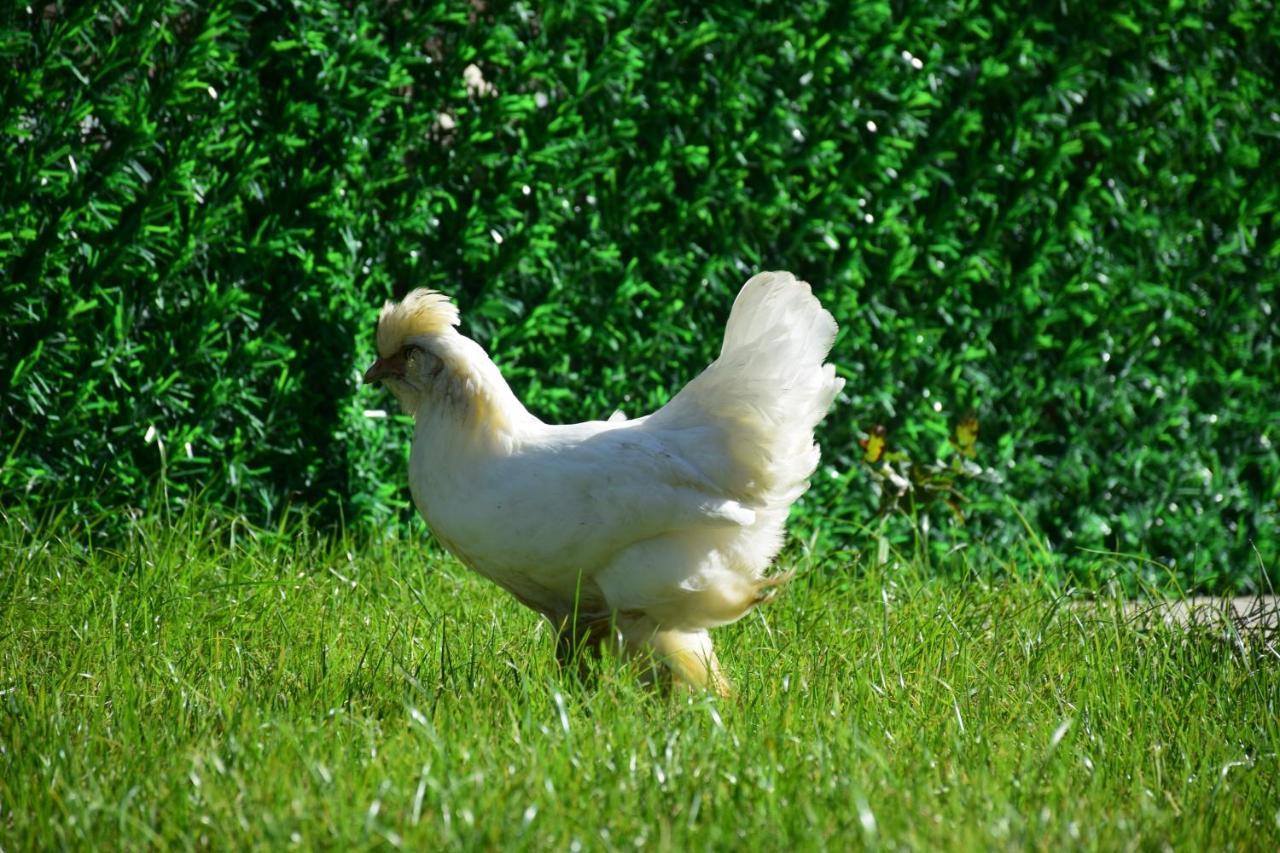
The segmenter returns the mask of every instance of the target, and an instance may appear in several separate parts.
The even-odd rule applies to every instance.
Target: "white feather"
[[[543,423],[523,409],[482,349],[455,331],[456,310],[439,294],[417,295],[383,310],[378,349],[386,357],[408,344],[416,349],[407,377],[390,385],[417,421],[409,475],[415,503],[440,541],[466,563],[560,625],[571,617],[583,624],[612,617],[631,646],[663,657],[678,678],[721,689],[724,685],[705,629],[741,618],[777,581],[765,575],[777,552],[790,505],[806,488],[820,456],[812,433],[844,385],[826,359],[838,327],[804,283],[782,272],[758,274],[744,285],[731,311],[719,357],[659,411],[646,417],[558,426]]]

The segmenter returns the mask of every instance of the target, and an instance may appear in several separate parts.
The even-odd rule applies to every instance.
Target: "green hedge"
[[[1276,562],[1280,427],[1277,348],[1280,27],[1273,4],[1040,4],[1006,11],[978,4],[800,3],[437,3],[300,1],[37,5],[5,12],[0,198],[2,499],[113,509],[202,496],[265,518],[294,503],[346,521],[407,517],[403,426],[364,414],[391,401],[358,385],[380,300],[419,285],[445,289],[461,302],[465,329],[490,349],[530,408],[549,420],[577,420],[656,406],[714,354],[734,291],[756,269],[789,268],[811,281],[843,326],[834,357],[850,383],[824,431],[825,462],[796,527],[829,542],[867,548],[877,529],[874,478],[856,441],[877,423],[916,465],[953,454],[947,438],[966,411],[979,417],[978,476],[954,483],[967,499],[963,526],[937,503],[889,520],[885,536],[905,545],[927,525],[933,548],[1024,538],[1023,520],[1072,566],[1088,548],[1151,554],[1200,587],[1255,585]]]

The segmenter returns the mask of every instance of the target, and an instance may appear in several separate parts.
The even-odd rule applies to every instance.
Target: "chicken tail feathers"
[[[726,327],[721,352],[721,359],[743,352],[772,351],[779,362],[820,366],[831,348],[837,332],[837,323],[813,295],[809,283],[797,280],[790,272],[765,272],[752,277],[742,288],[734,302]]]
[[[790,504],[804,492],[820,458],[813,433],[844,385],[831,364],[824,363],[837,333],[837,323],[813,295],[808,284],[783,271],[757,274],[745,284],[734,303],[727,325],[719,358],[650,420],[653,426],[675,426],[698,443],[706,473],[731,495],[753,507],[776,510],[784,519]],[[707,455],[709,444],[718,451]]]

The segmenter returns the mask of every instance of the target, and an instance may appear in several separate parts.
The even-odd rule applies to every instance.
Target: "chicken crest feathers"
[[[442,334],[459,325],[460,320],[458,309],[447,296],[437,291],[419,287],[411,292],[400,302],[387,301],[380,312],[376,335],[377,349],[380,356],[389,357],[398,351],[410,337]]]

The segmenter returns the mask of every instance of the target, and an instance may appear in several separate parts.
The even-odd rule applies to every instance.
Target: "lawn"
[[[738,694],[731,701],[645,688],[625,663],[606,659],[584,677],[557,670],[548,626],[426,544],[426,536],[325,538],[294,522],[267,532],[203,512],[136,520],[126,536],[99,537],[91,524],[65,517],[39,523],[12,511],[0,518],[0,843],[5,850],[116,847],[480,847],[576,849],[745,847],[1088,848],[1276,848],[1280,841],[1280,660],[1265,640],[1126,620],[1114,599],[1090,603],[1034,578],[1034,552],[919,570],[901,562],[876,570],[866,555],[788,553],[799,577],[779,599],[716,636]]]

